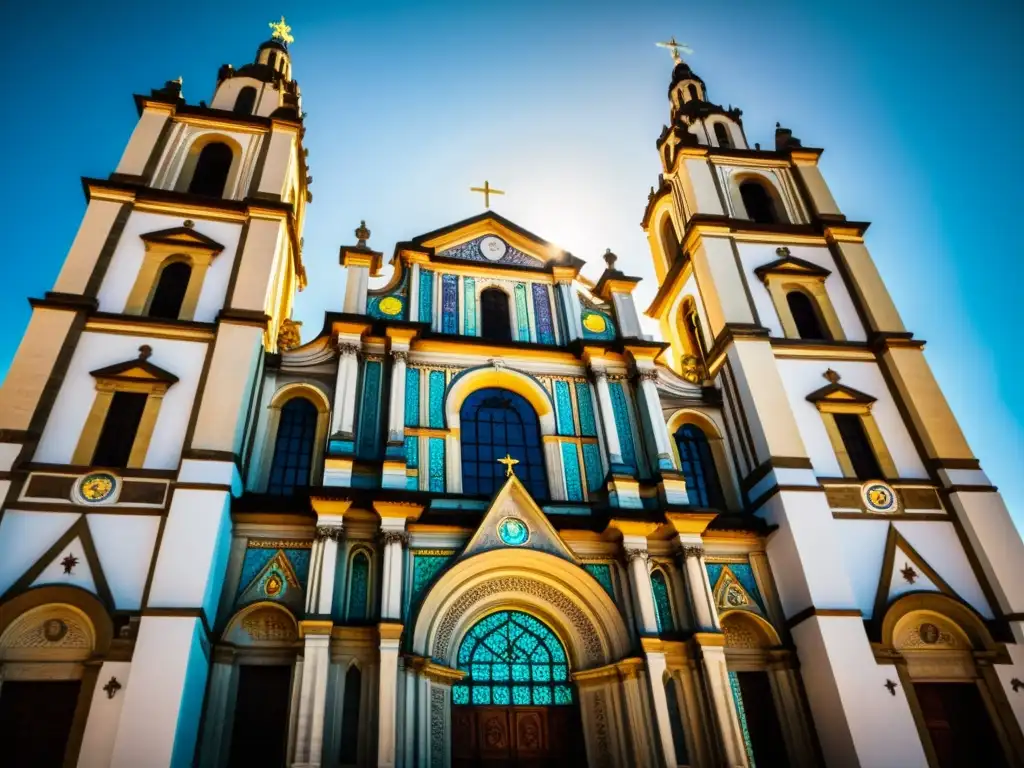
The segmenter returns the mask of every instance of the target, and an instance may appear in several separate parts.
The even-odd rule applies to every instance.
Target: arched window
[[[683,258],[683,251],[680,243],[676,235],[676,231],[670,215],[665,215],[662,220],[661,229],[661,238],[663,250],[669,266]]]
[[[363,622],[369,618],[368,610],[369,606],[369,587],[370,563],[368,555],[364,552],[357,552],[350,560],[347,618],[349,622]]]
[[[297,487],[309,485],[316,433],[318,413],[316,407],[308,400],[302,397],[294,397],[281,408],[267,490],[268,494],[291,495]]]
[[[460,411],[463,493],[470,495],[492,496],[505,482],[505,467],[497,462],[507,454],[520,461],[515,467],[516,474],[535,499],[544,500],[548,499],[548,489],[537,415],[525,398],[511,391],[497,388],[487,388],[475,391],[466,398]]]
[[[362,686],[360,669],[352,664],[345,676],[342,710],[340,762],[345,765],[354,765],[358,763],[359,728],[361,693]]]
[[[149,394],[142,392],[115,391],[108,409],[92,459],[92,464],[105,467],[127,467]]]
[[[246,115],[253,113],[257,96],[257,91],[255,87],[249,86],[245,86],[239,92],[233,109],[234,113]]]
[[[517,611],[499,611],[488,616],[471,628],[462,641],[458,655],[458,669],[467,673],[462,684],[452,686],[453,703],[457,705],[572,705],[573,697],[566,652],[559,640],[547,626],[528,614]]]
[[[777,223],[779,218],[775,205],[769,192],[761,182],[753,180],[746,180],[740,184],[739,191],[748,216],[752,220],[759,223]]]
[[[714,131],[716,138],[719,147],[730,148],[733,146],[732,141],[727,126],[721,122],[716,122],[714,125]]]
[[[828,340],[832,337],[825,331],[813,299],[801,290],[791,290],[786,295],[786,300],[792,315],[800,339]]]
[[[723,508],[721,488],[710,445],[704,432],[698,427],[692,424],[684,424],[676,433],[675,437],[690,504],[707,508]]]
[[[511,317],[508,294],[498,288],[489,288],[482,291],[480,300],[481,322],[481,337],[496,341],[508,341],[512,340],[511,325]]]
[[[675,628],[672,612],[668,586],[664,572],[659,568],[655,568],[651,574],[651,583],[657,622],[659,632],[673,632]]]
[[[193,175],[187,191],[194,194],[222,198],[233,158],[232,150],[227,144],[220,142],[213,142],[203,147],[197,159]]]
[[[174,261],[164,266],[158,279],[148,311],[148,316],[155,318],[170,319],[178,319],[192,273],[192,266],[186,261]]]
[[[694,84],[691,83],[686,85],[686,91],[688,96],[688,100],[699,100],[698,90]]]

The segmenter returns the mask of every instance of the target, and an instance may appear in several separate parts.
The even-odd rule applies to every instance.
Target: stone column
[[[304,641],[304,650],[296,725],[294,755],[292,768],[316,768],[320,767],[323,747],[326,697],[330,659],[331,621],[302,621],[299,626],[300,634]]]
[[[621,682],[618,668],[613,664],[604,667],[573,673],[572,677],[576,683],[583,734],[585,740],[588,765],[603,768],[623,768],[634,765],[628,746],[629,739],[626,723],[621,715]]]
[[[398,655],[403,627],[400,623],[383,622],[379,625],[380,641],[380,655],[378,687],[378,723],[377,766],[396,766],[397,738],[397,712]]]
[[[392,351],[391,382],[388,411],[388,426],[382,477],[382,488],[407,488],[405,440],[406,363],[408,354],[407,349],[394,349],[395,339],[392,339]]]
[[[686,581],[696,628],[701,632],[717,631],[720,627],[703,556],[704,550],[699,537],[688,537],[680,535],[686,575]]]
[[[696,633],[695,639],[701,650],[702,661],[723,755],[728,766],[748,766],[748,761],[736,706],[732,693],[725,657],[724,636],[716,633]]]
[[[639,766],[661,766],[655,746],[655,738],[642,680],[643,661],[638,658],[624,659],[616,665],[619,671],[625,705],[625,727],[629,736],[631,754],[630,765]]]
[[[358,380],[358,355],[362,349],[358,337],[354,339],[346,335],[338,334],[338,348],[339,356],[334,409],[332,417],[331,436],[350,441],[354,438],[354,419]]]
[[[578,297],[572,287],[571,281],[559,281],[557,286],[559,298],[563,308],[566,321],[566,332],[567,336],[566,343],[582,338],[581,311]]]
[[[678,763],[673,738],[671,720],[665,688],[667,664],[663,645],[661,641],[653,638],[643,638],[642,645],[645,653],[651,696],[654,707],[655,722],[658,734],[661,751],[666,766],[674,767]]]
[[[657,452],[659,470],[676,470],[670,439],[665,421],[656,384],[658,377],[657,371],[652,367],[638,369],[639,389],[644,402],[647,416]],[[684,500],[676,503],[688,503]]]
[[[383,561],[381,591],[381,608],[380,615],[382,620],[401,620],[402,607],[401,600],[403,575],[404,545],[408,538],[404,529],[406,520],[384,519],[382,523]]]
[[[307,608],[308,612],[328,617],[332,616],[338,554],[338,545],[342,535],[343,525],[322,514],[319,519],[324,523],[317,526],[315,546],[320,545],[320,555],[316,573],[316,592],[307,596],[307,602],[313,609]],[[315,603],[308,602],[311,596]]]
[[[630,580],[635,601],[637,626],[641,635],[658,635],[658,628],[656,612],[649,570],[649,556],[646,539],[634,536],[623,536],[624,553],[627,559]]]

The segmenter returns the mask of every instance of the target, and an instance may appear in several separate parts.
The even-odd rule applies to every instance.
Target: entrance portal
[[[64,764],[65,752],[81,686],[80,680],[67,681],[6,681],[0,691],[0,744],[3,751],[5,765],[39,768],[59,768]]]
[[[1006,764],[996,733],[976,684],[969,683],[915,683],[914,688],[939,766],[947,768],[964,765],[990,766],[998,768]]]
[[[529,614],[517,611],[498,611],[487,616],[471,628],[462,641],[458,655],[458,668],[467,673],[466,679],[452,689],[452,768],[486,765],[507,767],[516,766],[544,767],[585,765],[585,751],[580,734],[580,718],[575,702],[565,649],[550,628]]]

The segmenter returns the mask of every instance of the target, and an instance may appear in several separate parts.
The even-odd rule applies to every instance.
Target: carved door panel
[[[580,737],[579,714],[576,707],[494,707],[453,706],[452,711],[452,768],[467,768],[479,766],[490,768],[568,768],[585,765],[584,746]]]
[[[995,729],[976,685],[972,683],[915,683],[914,687],[920,709],[934,749],[940,768],[955,768],[966,765],[1000,768],[1007,765]]]
[[[515,744],[515,752],[518,766],[540,766],[544,764],[548,751],[546,728],[546,717],[547,711],[543,709],[514,709],[512,715],[514,724]]]
[[[477,733],[478,755],[482,762],[499,765],[509,763],[514,756],[513,741],[513,735],[510,728],[510,712],[509,708],[487,707],[477,708]]]
[[[464,761],[470,763],[475,759],[477,752],[477,733],[474,710],[467,707],[456,707],[452,708],[452,757],[454,766],[459,766]]]

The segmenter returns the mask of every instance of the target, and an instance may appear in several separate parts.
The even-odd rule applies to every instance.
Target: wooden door
[[[63,764],[69,735],[80,692],[80,681],[6,681],[0,689],[0,763],[11,768],[60,768]]]
[[[230,768],[282,768],[286,761],[288,722],[288,709],[291,696],[291,666],[241,665],[238,670],[238,682],[230,754],[228,764]]]
[[[963,766],[984,766],[988,768],[999,768],[1006,765],[1004,753],[976,683],[966,682],[962,683],[914,683],[914,689],[939,765],[943,768],[959,768]]]
[[[782,736],[782,731],[771,690],[771,684],[766,672],[737,672],[747,727],[756,764],[760,766],[788,765],[787,753]]]
[[[580,734],[578,713],[575,707],[488,707],[454,706],[452,713],[452,750],[453,768],[469,768],[473,766],[487,766],[493,768],[566,768],[586,765],[584,748]]]

